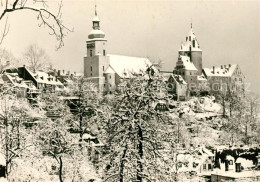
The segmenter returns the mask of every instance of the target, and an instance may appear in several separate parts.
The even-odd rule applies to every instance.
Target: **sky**
[[[149,57],[154,63],[162,59],[164,63],[163,70],[172,71],[175,66],[182,40],[184,42],[190,30],[190,25],[192,21],[194,31],[203,52],[203,67],[209,67],[227,64],[239,64],[246,78],[246,80],[250,85],[249,89],[254,92],[260,93],[260,14],[260,1],[241,1],[227,0],[223,1],[202,0],[200,1],[152,0],[63,0],[62,15],[63,23],[74,31],[67,35],[64,42],[65,46],[56,51],[57,42],[54,36],[49,35],[48,29],[43,27],[38,27],[39,22],[35,14],[27,11],[22,11],[10,14],[8,18],[10,27],[9,33],[0,47],[9,50],[17,57],[21,59],[27,47],[32,44],[36,44],[45,50],[50,57],[55,69],[62,69],[79,72],[83,72],[83,58],[86,54],[86,43],[87,37],[92,28],[92,20],[94,16],[95,6],[96,1],[98,15],[101,22],[101,28],[105,33],[108,41],[107,50],[107,54],[115,54],[140,57]],[[54,12],[57,4],[56,0],[49,2],[49,6]],[[0,27],[4,25],[0,22]]]

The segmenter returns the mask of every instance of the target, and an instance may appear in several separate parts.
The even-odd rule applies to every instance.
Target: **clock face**
[[[89,43],[88,45],[87,43],[87,48],[94,48],[95,46],[95,44],[93,43]]]

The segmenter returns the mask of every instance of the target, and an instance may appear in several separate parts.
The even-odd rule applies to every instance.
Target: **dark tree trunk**
[[[62,177],[62,171],[63,167],[62,158],[60,155],[59,160],[59,165],[60,163],[59,172],[59,178],[60,182],[63,182]]]
[[[8,154],[9,149],[8,142],[9,144],[8,135],[9,135],[8,130],[8,121],[6,117],[4,121],[5,127],[5,143],[6,141],[5,145],[6,149],[5,148],[6,155],[5,153],[6,157],[5,155],[6,159],[6,167],[5,169],[6,177],[8,177],[8,173],[9,161],[9,154],[8,156],[9,152]]]
[[[142,182],[143,165],[142,163],[143,155],[143,133],[141,128],[139,124],[138,129],[138,149],[139,159],[137,161],[137,180],[138,182]]]
[[[120,174],[119,179],[120,177],[120,182],[123,182],[124,176],[124,163],[127,150],[127,145],[126,145],[124,150],[123,153],[120,165],[120,171],[119,176]]]

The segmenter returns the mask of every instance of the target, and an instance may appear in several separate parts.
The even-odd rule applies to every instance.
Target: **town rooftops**
[[[118,77],[124,78],[128,78],[133,77],[133,74],[143,74],[149,66],[153,65],[152,64],[148,58],[134,57],[125,56],[119,55],[112,55],[110,54],[109,53],[108,58],[109,56],[110,66],[114,72],[120,76]]]
[[[56,77],[49,74],[45,72],[41,71],[37,71],[34,73],[28,69],[27,69],[28,71],[34,78],[38,83],[44,83],[42,84],[52,85],[63,86],[63,84],[57,79],[56,78]]]
[[[231,64],[227,65],[222,65],[219,67],[214,67],[214,66],[211,68],[205,68],[203,69],[205,74],[206,74],[207,77],[211,76],[222,77],[231,77],[236,69],[238,65],[236,64],[232,65]]]

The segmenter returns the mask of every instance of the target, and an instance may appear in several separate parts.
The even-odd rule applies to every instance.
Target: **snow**
[[[92,21],[95,22],[99,22],[100,21],[98,17],[99,16],[95,16]]]
[[[116,72],[109,66],[104,73],[107,74],[114,74]]]
[[[182,76],[174,74],[171,74],[170,78],[171,76],[175,81],[176,83],[186,85],[187,84],[183,78],[182,77]]]
[[[231,65],[229,68],[228,64],[225,68],[224,65],[221,69],[221,67],[215,67],[214,74],[213,72],[213,68],[205,68],[203,69],[207,77],[211,76],[226,77],[231,77],[233,74],[235,70],[238,65],[237,64],[233,64],[235,65]]]
[[[253,177],[260,176],[260,171],[254,171],[250,170],[246,171],[247,170],[239,172],[231,171],[224,171],[220,169],[216,169],[211,173],[217,175],[232,177],[235,178],[244,178]]]
[[[89,33],[92,34],[100,34],[105,35],[105,33],[103,31],[99,30],[93,30]]]
[[[197,80],[202,81],[207,81],[207,80],[204,75],[198,75],[197,78]]]
[[[191,47],[191,51],[202,51],[199,46],[198,42],[194,33],[192,29],[191,28],[190,32],[187,37],[188,37],[184,43],[182,43],[181,48],[179,51],[190,51],[190,47]],[[192,42],[194,39],[195,41],[195,47],[193,47]],[[191,40],[189,39],[190,36]]]
[[[0,165],[5,166],[6,165],[5,156],[4,155],[0,153]]]
[[[183,66],[184,65],[186,70],[192,70],[197,71],[197,70],[193,63],[191,62],[189,57],[188,56],[184,56],[180,55],[181,61],[183,62]]]
[[[148,67],[152,65],[152,64],[149,59],[145,58],[137,57],[133,57],[118,55],[111,55],[109,54],[108,56],[110,61],[110,65],[113,70],[122,78],[129,78],[133,76],[133,74],[142,74]]]

